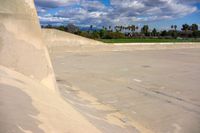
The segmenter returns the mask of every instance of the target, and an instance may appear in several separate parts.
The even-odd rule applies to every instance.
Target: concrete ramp
[[[65,133],[69,132],[74,133],[82,133],[83,131],[87,131],[87,133],[98,133],[99,131],[78,112],[71,107],[60,95],[58,91],[54,91],[56,88],[56,84],[53,70],[47,49],[44,43],[43,44],[41,30],[38,21],[36,11],[34,5],[33,0],[0,0],[0,133]]]
[[[2,65],[9,68],[19,72],[27,76],[37,80],[49,88],[54,89],[55,87],[55,83],[53,71],[48,53],[46,48],[41,38],[41,31],[37,17],[37,14],[34,5],[33,0],[0,0],[0,65]]]
[[[105,43],[102,43],[102,42],[91,39],[90,39],[76,35],[69,33],[61,31],[54,29],[42,29],[43,35],[44,40],[47,42],[48,46],[49,47],[66,46],[71,47],[82,46],[86,46],[90,45],[94,46],[97,45],[101,45]]]
[[[0,133],[82,133],[83,131],[87,131],[87,133],[98,133],[99,131],[90,123],[78,112],[71,107],[71,105],[64,101],[62,97],[53,91],[41,84],[38,84],[38,82],[20,73],[7,68],[0,65]]]
[[[43,38],[46,43],[51,55],[54,53],[71,52],[88,52],[117,51],[126,51],[145,50],[155,50],[174,49],[181,49],[196,48],[200,48],[199,42],[195,43],[191,42],[191,43],[186,42],[186,43],[138,43],[109,43],[111,44],[101,42],[96,40],[90,39],[76,35],[54,29],[42,29]]]

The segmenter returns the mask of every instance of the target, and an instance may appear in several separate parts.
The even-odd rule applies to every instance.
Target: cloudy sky
[[[180,25],[186,23],[190,24],[195,23],[200,24],[200,0],[35,0],[35,2],[41,24],[55,24],[59,25],[62,24],[73,23],[79,26],[83,26],[83,27],[87,26],[92,25],[99,27],[105,26],[126,25],[132,25],[132,24],[136,25],[141,26],[148,23],[151,27],[155,27],[161,29],[165,29],[170,27],[170,25],[175,24]]]

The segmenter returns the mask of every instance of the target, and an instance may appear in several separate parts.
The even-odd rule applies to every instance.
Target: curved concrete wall
[[[71,33],[64,32],[59,30],[53,29],[42,29],[43,37],[46,42],[47,46],[49,47],[66,46],[78,46],[93,45],[93,46],[96,45],[101,45],[105,43],[102,43],[102,42],[91,39],[86,38],[81,36],[75,35]]]
[[[42,36],[40,27],[37,16],[37,12],[36,12],[33,0],[0,0],[0,65],[1,65],[19,72],[27,76],[37,80],[49,88],[55,88],[56,84],[54,74],[49,56],[47,49],[42,40]]]

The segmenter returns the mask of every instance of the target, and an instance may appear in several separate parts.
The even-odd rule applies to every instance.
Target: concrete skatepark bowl
[[[33,0],[0,0],[0,133],[96,133],[100,132],[107,133],[200,133],[200,69],[200,44],[172,44],[162,45],[158,44],[118,45],[109,45],[96,41],[74,35],[51,29],[41,30],[38,20]]]
[[[0,133],[25,133],[23,132],[46,133],[83,132],[81,131],[85,130],[92,133],[99,132],[97,128],[87,121],[81,114],[76,111],[66,102],[61,98],[57,90],[54,73],[49,56],[46,46],[42,40],[42,33],[39,24],[34,4],[32,0],[0,0]]]

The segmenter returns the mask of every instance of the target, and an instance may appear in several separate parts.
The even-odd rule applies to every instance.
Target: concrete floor
[[[160,133],[200,133],[200,49],[177,49],[175,50],[140,51],[122,52],[99,52],[59,53],[52,55],[52,59],[57,79],[61,93],[65,99],[67,101],[72,104],[73,107],[80,112],[94,125],[99,129],[105,133],[116,132],[140,132],[149,133],[153,132]]]

